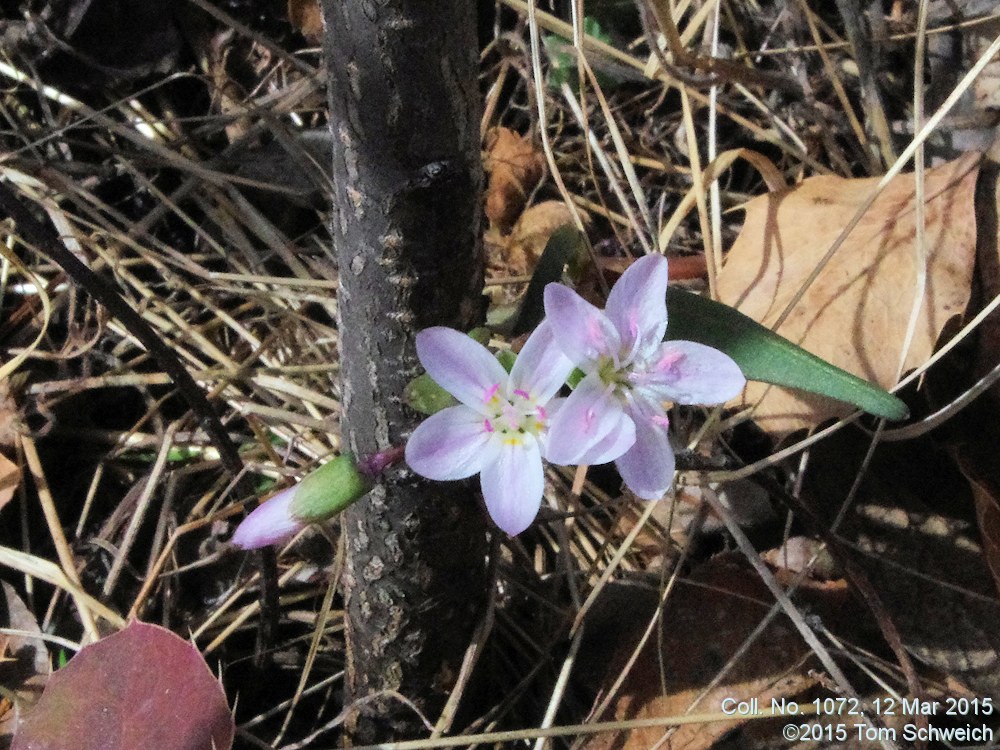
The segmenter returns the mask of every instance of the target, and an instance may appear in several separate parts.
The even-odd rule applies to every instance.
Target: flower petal
[[[551,420],[546,448],[546,458],[553,463],[564,465],[576,464],[594,448],[616,431],[622,429],[621,420],[627,419],[622,406],[611,388],[603,384],[598,373],[594,372],[586,377],[560,407]],[[613,456],[604,460],[612,460]]]
[[[454,480],[466,478],[480,471],[484,461],[491,453],[489,448],[490,434],[485,428],[483,415],[463,405],[447,408],[431,416],[419,425],[408,440],[405,450],[405,457],[408,464],[417,474],[435,480]]]
[[[238,526],[231,540],[233,544],[247,550],[256,549],[286,541],[304,528],[308,524],[291,515],[290,508],[297,485],[280,492],[262,503],[247,516]]]
[[[614,462],[626,485],[639,497],[648,500],[658,500],[665,494],[672,484],[675,467],[675,459],[665,424],[665,415],[652,414],[645,411],[631,410],[630,415],[635,425],[636,440],[633,446]]]
[[[624,348],[631,349],[637,341],[639,351],[651,349],[661,342],[665,333],[667,324],[666,292],[668,281],[668,265],[665,257],[657,253],[640,258],[628,268],[611,290],[604,310],[620,334]]]
[[[586,301],[575,292],[562,284],[551,283],[546,286],[544,293],[544,305],[548,322],[552,327],[557,344],[574,364],[586,370],[601,356],[617,357],[621,348],[621,340],[611,320],[600,310]]]
[[[482,412],[484,404],[497,389],[508,381],[508,375],[496,358],[483,346],[468,336],[454,329],[443,327],[432,327],[417,333],[416,344],[418,356],[425,369],[434,381],[465,405]]]
[[[709,346],[689,341],[667,341],[660,345],[642,368],[638,368],[632,377],[636,388],[655,395],[659,400],[668,400],[684,404],[714,404],[728,401],[740,393],[746,384],[746,380],[738,365],[726,354]]]
[[[524,391],[538,404],[545,404],[558,392],[574,368],[573,363],[563,354],[562,350],[556,343],[552,328],[548,321],[543,321],[529,337],[518,355],[510,374],[510,388]]]
[[[482,491],[489,514],[498,527],[510,535],[515,535],[526,529],[535,518],[541,503],[544,486],[544,475],[538,445],[531,436],[526,436],[522,441],[515,443],[506,443],[501,446],[494,460],[483,466],[481,477]]]
[[[633,446],[637,437],[633,421],[623,410],[618,424],[614,425],[607,435],[592,446],[582,455],[577,459],[577,463],[583,465],[598,465],[617,459]]]

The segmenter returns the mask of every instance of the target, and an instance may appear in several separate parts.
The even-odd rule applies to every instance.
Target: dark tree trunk
[[[469,328],[480,316],[483,263],[479,232],[481,181],[475,4],[466,0],[323,0],[336,203],[332,227],[340,275],[338,309],[346,448],[363,455],[401,443],[419,420],[400,400],[405,384],[420,371],[414,348],[414,333],[432,324]],[[347,702],[388,690],[398,691],[436,720],[461,661],[485,597],[485,523],[470,483],[430,483],[403,470],[391,474],[366,500],[349,510],[342,519],[347,548],[346,590]],[[378,742],[426,733],[414,712],[389,696],[361,702],[349,725],[354,743]]]

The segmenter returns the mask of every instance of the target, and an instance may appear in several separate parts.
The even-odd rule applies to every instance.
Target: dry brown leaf
[[[639,657],[605,720],[617,720],[684,715],[695,699],[737,651],[767,613],[774,600],[757,574],[737,555],[723,554],[706,563],[675,591],[664,613],[663,638],[658,648],[651,640]],[[699,702],[696,712],[718,712],[724,697],[741,701],[759,697],[759,707],[770,708],[772,698],[793,698],[816,684],[809,672],[809,648],[786,617],[774,620],[718,685]],[[638,750],[656,746],[668,750],[697,750],[711,747],[720,737],[748,719],[743,717],[730,722],[678,726],[666,743],[658,744],[666,730],[655,727],[598,735],[583,744],[586,750]],[[845,583],[806,581],[798,595],[833,628],[852,603]],[[635,611],[638,598],[634,595],[615,604],[615,641],[623,644],[603,683],[611,685],[634,648],[636,634],[623,632],[623,623],[634,622],[644,629],[649,614]]]
[[[0,684],[10,691],[0,706],[0,746],[8,746],[3,743],[10,740],[25,715],[37,702],[52,671],[50,662],[40,629],[34,616],[18,596],[14,588],[6,582],[0,582],[0,625],[19,632],[5,637],[0,665]]]
[[[998,591],[1000,591],[1000,462],[997,458],[995,448],[998,430],[988,423],[972,441],[954,447],[952,451],[959,469],[968,481],[976,510],[977,523],[980,534],[984,558]]]
[[[536,149],[531,139],[506,128],[501,127],[490,130],[487,135],[485,168],[489,175],[485,206],[485,213],[491,224],[499,229],[502,234],[508,233],[523,209],[531,192],[544,176],[546,165],[545,156]]]
[[[1000,103],[1000,61],[994,59],[976,78],[973,87],[975,109],[982,111],[995,109]],[[968,39],[966,43],[969,47],[970,59],[974,59],[985,52],[1000,31],[1000,24],[995,20],[991,23],[982,25],[970,30]]]
[[[977,246],[976,272],[975,281],[978,287],[977,304],[970,307],[968,315],[979,314],[982,308],[1000,295],[1000,240],[992,242],[986,237],[980,237]],[[973,359],[972,378],[977,380],[986,375],[995,368],[1000,360],[1000,310],[995,310],[983,319],[977,330],[976,352]],[[995,212],[1000,208],[1000,140],[997,140],[987,153],[980,182],[982,205],[978,206],[980,221],[984,227],[997,220]],[[986,401],[990,404],[991,414],[989,418],[995,423],[1000,420],[1000,382],[994,384],[988,392]],[[996,201],[985,199],[987,195],[996,197]]]
[[[21,477],[19,466],[8,459],[4,455],[0,454],[0,509],[2,509],[13,497],[20,483]]]
[[[671,281],[702,279],[707,275],[707,262],[704,254],[693,254],[695,255],[673,256],[669,257],[669,277]],[[632,258],[610,257],[599,257],[595,260],[600,270],[607,278],[609,274],[614,276],[612,283],[636,260]]]
[[[22,415],[18,403],[18,395],[22,392],[26,379],[23,373],[15,373],[14,375],[0,382],[0,447],[13,448],[17,443],[20,435],[24,429]]]
[[[307,40],[315,43],[321,41],[324,29],[321,10],[318,0],[288,0],[288,14],[289,20],[293,27],[300,31]]]
[[[1000,591],[1000,489],[996,483],[985,477],[978,477],[967,474],[976,506],[978,525],[982,539],[984,556],[999,591]]]
[[[532,273],[538,262],[552,233],[562,226],[573,223],[573,214],[562,201],[546,201],[531,207],[524,212],[514,227],[506,243],[505,254],[511,275],[523,275]]]
[[[825,360],[883,387],[893,386],[916,289],[914,181],[913,174],[897,176],[881,194],[779,328],[779,333]],[[810,178],[794,188],[761,196],[747,202],[745,223],[719,275],[719,299],[771,327],[879,180],[821,176]],[[969,300],[976,247],[975,187],[981,155],[970,154],[925,173],[927,274],[926,291],[915,335],[903,365],[909,369],[928,359],[947,320],[964,312]],[[759,403],[753,417],[765,429],[780,436],[851,412],[851,406],[822,397],[751,382],[744,395],[746,404]]]
[[[511,233],[505,236],[493,229],[487,232],[484,238],[487,254],[488,275],[495,278],[528,277],[533,273],[552,233],[561,226],[573,223],[573,217],[569,209],[560,201],[545,201],[524,211]],[[493,297],[494,305],[511,304],[527,289],[525,285],[506,285],[498,289]]]
[[[813,579],[830,580],[838,577],[838,568],[832,555],[824,543],[810,537],[794,536],[788,538],[781,546],[762,553],[761,557],[772,566],[796,574],[806,570]]]
[[[981,696],[1000,697],[1000,604],[996,597],[996,585],[985,562],[982,541],[967,513],[972,504],[964,479],[949,455],[929,437],[884,444],[869,457],[870,438],[857,431],[843,430],[814,445],[801,491],[803,500],[816,514],[817,523],[826,527],[839,518],[838,531],[845,557],[860,569],[878,595],[903,644],[918,662],[932,667],[961,682]],[[995,453],[996,439],[982,431],[983,453]],[[842,515],[843,500],[850,492],[852,499],[848,513]],[[857,483],[859,466],[865,467],[861,481]]]
[[[252,124],[245,105],[247,97],[247,86],[242,82],[247,78],[246,73],[253,68],[249,63],[253,54],[253,41],[237,36],[230,28],[213,35],[206,43],[205,50],[213,95],[216,105],[221,113],[232,118],[224,128],[230,142],[234,143],[240,140],[250,131]]]

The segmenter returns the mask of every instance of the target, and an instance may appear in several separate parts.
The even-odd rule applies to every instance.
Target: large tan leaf
[[[782,335],[833,364],[885,387],[893,386],[916,290],[914,176],[901,175],[887,186],[777,331]],[[760,196],[747,203],[745,223],[719,275],[719,299],[771,327],[876,185],[879,179],[849,179],[819,175],[793,188]],[[976,245],[974,194],[981,155],[970,154],[925,173],[927,284],[914,339],[905,359],[906,369],[927,360],[944,325],[953,316],[962,314],[969,300]],[[852,407],[822,397],[751,383],[745,393],[746,404],[759,401],[754,417],[767,431],[781,435],[850,413]]]

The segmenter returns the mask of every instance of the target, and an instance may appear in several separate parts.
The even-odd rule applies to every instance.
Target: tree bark
[[[405,384],[420,372],[414,349],[414,333],[433,324],[469,329],[482,314],[483,257],[479,234],[481,182],[475,4],[464,0],[323,0],[333,158],[335,209],[331,227],[339,266],[338,320],[343,389],[343,435],[346,447],[360,456],[401,444],[420,419],[400,400]],[[343,515],[347,554],[345,578],[347,659],[346,701],[361,701],[348,724],[352,742],[369,744],[427,733],[414,711],[381,691],[396,691],[415,703],[433,722],[442,708],[485,600],[485,521],[470,483],[429,483],[404,469],[390,474],[370,496]]]

